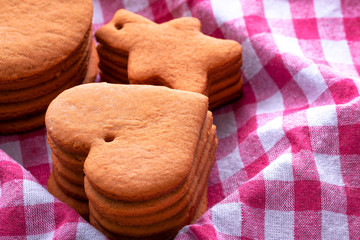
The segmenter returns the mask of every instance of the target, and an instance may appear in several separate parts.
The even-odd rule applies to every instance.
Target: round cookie
[[[46,95],[41,96],[37,98],[26,101],[13,103],[4,104],[0,104],[0,121],[5,120],[18,119],[26,115],[35,114],[39,112],[45,111],[47,107],[53,99],[63,91],[81,83],[86,73],[86,67],[82,67],[81,71],[77,72],[75,77],[71,79],[61,86],[54,91]]]
[[[22,118],[20,119],[4,121],[0,121],[0,133],[1,135],[5,135],[23,132],[29,131],[40,127],[44,126],[45,113],[41,111],[41,113],[27,117]]]
[[[49,94],[64,85],[68,82],[73,78],[77,76],[79,71],[86,71],[87,66],[89,59],[89,49],[91,42],[91,38],[88,42],[82,52],[84,52],[87,54],[81,54],[76,60],[74,64],[67,69],[65,69],[52,79],[31,87],[15,90],[0,91],[0,104],[7,103],[15,103],[33,99]]]
[[[94,41],[92,41],[92,45],[90,51],[90,57],[87,72],[82,83],[84,84],[87,83],[91,83],[95,81],[98,71],[99,58],[97,53],[96,46]]]
[[[11,134],[24,132],[32,130],[36,128],[44,126],[45,122],[45,112],[41,112],[34,115],[23,117],[19,119],[15,119],[4,121],[0,121],[0,134],[4,135],[7,134]],[[89,83],[94,81],[96,77],[98,70],[98,58],[94,41],[92,44],[93,51],[92,49],[90,57],[87,72],[85,77],[82,83]],[[82,167],[81,170],[82,173]]]
[[[69,0],[65,1],[57,0],[52,1],[42,0],[31,0],[27,1],[19,0],[8,1],[2,0],[0,11],[0,17],[3,23],[1,35],[2,43],[0,50],[0,62],[5,63],[0,65],[0,85],[16,82],[26,82],[30,76],[45,74],[49,69],[60,67],[77,49],[82,42],[91,25],[93,8],[91,0]]]
[[[41,74],[35,74],[24,81],[18,82],[20,81],[12,81],[5,84],[0,84],[0,91],[14,91],[22,89],[30,88],[58,77],[65,71],[75,64],[77,61],[85,55],[88,55],[89,44],[91,40],[91,34],[90,36],[91,28],[91,24],[88,31],[84,37],[83,41],[76,51],[69,56],[68,59],[64,60],[60,66],[56,66]]]
[[[178,231],[178,229],[172,230],[160,235],[151,236],[140,238],[135,238],[127,236],[120,235],[112,233],[102,227],[100,223],[90,214],[90,217],[89,215],[91,225],[104,234],[108,239],[113,240],[169,240],[174,239]]]

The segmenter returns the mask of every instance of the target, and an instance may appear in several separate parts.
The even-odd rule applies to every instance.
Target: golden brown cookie
[[[0,131],[4,134],[17,133],[30,130],[43,124],[44,120],[39,118],[46,109],[49,103],[62,91],[84,81],[91,81],[96,74],[97,66],[88,68],[88,64],[96,60],[89,60],[92,41],[92,0],[86,0],[76,1],[72,0],[66,1],[55,0],[50,3],[44,0],[36,0],[22,1],[16,0],[11,2],[5,1],[1,4],[0,17],[4,23],[0,30],[0,34],[2,46],[0,50],[0,104],[0,125],[5,126]],[[95,51],[91,58],[97,57]],[[85,77],[86,72],[90,74]]]
[[[206,145],[201,155],[201,160],[198,167],[196,168],[194,176],[189,176],[190,185],[185,185],[169,194],[162,196],[162,197],[146,201],[138,202],[117,201],[104,197],[93,188],[85,178],[85,183],[86,194],[93,204],[93,206],[100,214],[108,216],[107,218],[118,222],[121,221],[123,225],[136,224],[162,221],[178,213],[183,210],[198,189],[204,187],[207,181],[207,178],[203,172],[209,172],[213,163],[210,152],[216,151],[212,148],[216,148],[215,137],[215,133],[213,129]],[[178,192],[183,189],[187,191],[181,195],[179,199]]]
[[[66,69],[63,69],[58,75],[51,79],[43,82],[37,85],[31,87],[14,90],[8,90],[0,91],[0,104],[7,103],[22,102],[31,99],[37,98],[44,95],[48,94],[54,91],[60,87],[66,84],[69,80],[73,78],[77,75],[79,71],[86,71],[87,66],[89,57],[88,54],[84,54],[76,58],[73,65]],[[91,42],[92,41],[88,41],[88,44],[84,45],[84,49],[82,49],[82,52],[88,53]]]
[[[190,202],[186,207],[186,209],[180,212],[174,216],[163,221],[146,225],[130,226],[126,226],[118,224],[114,221],[112,221],[101,215],[89,205],[89,207],[91,214],[104,228],[113,233],[133,237],[141,237],[154,235],[169,231],[169,230],[177,228],[179,230],[184,226],[191,222],[195,215],[195,211],[198,207],[204,192],[207,191],[205,183],[205,186],[197,192],[197,194],[192,198]]]
[[[60,94],[50,105],[46,114],[49,145],[53,149],[59,164],[55,162],[53,172],[56,182],[63,191],[76,198],[83,197],[82,186],[74,184],[78,179],[71,177],[61,177],[60,171],[62,162],[65,170],[72,166],[84,164],[85,178],[85,196],[90,199],[89,206],[91,214],[101,225],[112,234],[134,237],[145,237],[174,233],[192,220],[207,185],[208,176],[215,158],[214,154],[217,146],[216,130],[212,123],[212,116],[208,109],[208,99],[202,94],[154,86],[93,83],[75,87]],[[106,206],[106,201],[114,202],[120,212]],[[65,171],[64,176],[72,171]],[[86,102],[80,101],[87,98]],[[73,170],[74,175],[78,172]]]
[[[84,183],[85,195],[89,200],[89,207],[93,218],[112,234],[123,235],[129,237],[149,237],[156,235],[173,234],[192,220],[207,185],[208,176],[215,159],[215,151],[217,147],[216,128],[212,124],[212,114],[208,110],[208,98],[201,94],[187,91],[175,90],[164,87],[145,85],[129,85],[98,83],[91,83],[69,89],[61,93],[50,105],[46,114],[46,124],[49,144],[55,156],[53,173],[59,187],[68,194],[78,198],[82,193],[82,183],[75,188],[75,182],[79,183],[79,171],[83,165],[85,174]]]
[[[157,24],[127,10],[121,9],[116,12],[112,20],[97,31],[95,35],[99,43],[98,49],[100,60],[101,78],[105,81],[124,83],[125,74],[121,69],[127,66],[128,80],[130,84],[144,84],[161,85],[176,89],[198,92],[209,96],[210,102],[214,102],[209,91],[213,83],[221,80],[232,74],[240,81],[239,71],[242,64],[242,52],[240,44],[231,40],[218,39],[204,35],[200,30],[200,22],[194,18],[179,18],[161,24]],[[224,96],[224,100],[239,96],[236,94],[231,96]],[[230,88],[235,84],[225,85]],[[225,101],[215,101],[221,103]]]
[[[2,46],[0,50],[0,60],[3,64],[0,65],[0,81],[1,85],[17,82],[24,82],[36,75],[40,75],[47,72],[50,69],[59,67],[78,49],[82,42],[91,25],[92,15],[92,4],[91,0],[77,0],[59,1],[33,0],[29,1],[16,0],[12,1],[3,1],[1,5],[0,14],[3,24],[1,33]]]
[[[29,100],[21,102],[9,103],[0,104],[0,119],[1,121],[5,120],[18,119],[24,116],[30,115],[31,114],[35,114],[39,112],[45,111],[47,107],[54,98],[63,91],[81,83],[86,73],[86,68],[84,68],[79,72],[77,72],[75,77],[74,77],[68,81],[63,85],[59,87],[54,91],[48,94]]]
[[[71,197],[65,194],[59,187],[56,182],[54,178],[53,173],[51,173],[47,183],[48,189],[49,192],[54,195],[54,196],[68,205],[81,215],[85,220],[89,220],[89,211],[88,202],[86,201],[82,201]]]
[[[110,232],[102,227],[101,225],[90,213],[90,217],[89,215],[91,225],[104,234],[108,239],[113,240],[169,240],[174,239],[178,231],[178,229],[175,229],[171,231],[157,235],[149,236],[140,238],[136,237],[137,238],[121,235]]]
[[[101,76],[101,81],[110,83],[114,83],[127,84],[129,83],[127,77],[117,75],[115,72],[112,72],[110,73],[104,69],[103,69],[99,72],[100,78]]]
[[[76,63],[84,55],[88,55],[87,49],[89,51],[89,44],[91,40],[91,25],[89,25],[89,29],[84,36],[82,41],[79,45],[77,49],[66,59],[62,63],[62,64],[49,69],[45,72],[41,74],[35,74],[27,78],[22,81],[11,81],[4,83],[0,85],[0,91],[11,91],[29,88],[40,84],[44,82],[49,81],[60,76],[62,72],[64,72]]]
[[[199,182],[197,186],[195,186],[194,193],[188,193],[189,202],[184,209],[164,218],[164,212],[168,212],[167,209],[148,216],[131,217],[121,218],[109,218],[109,215],[101,215],[94,207],[91,200],[90,202],[90,212],[103,227],[114,233],[136,237],[140,237],[144,234],[148,235],[151,234],[158,234],[161,232],[168,231],[176,227],[184,224],[184,222],[190,223],[190,219],[193,219],[194,214],[194,210],[198,208],[199,200],[203,192],[207,191],[207,182],[211,167],[215,159],[215,152],[217,145],[217,140],[215,137],[216,131],[215,126],[213,126],[211,139],[212,144],[208,144],[207,149],[203,150],[206,154],[205,158],[206,168],[200,167],[204,171],[199,170],[201,176],[196,176],[194,182]],[[128,206],[130,210],[135,208],[132,206]],[[208,147],[212,147],[210,152]],[[202,211],[205,211],[202,205]],[[156,220],[153,220],[155,216]]]
[[[79,173],[73,170],[73,169],[63,165],[53,153],[52,155],[53,169],[55,168],[57,172],[61,177],[66,179],[68,181],[76,185],[84,185],[84,178],[85,174],[83,172]]]
[[[242,80],[237,82],[230,87],[222,90],[213,94],[212,101],[209,103],[210,107],[208,108],[214,109],[226,103],[228,103],[241,96],[242,92],[241,93],[242,85]]]
[[[82,83],[84,84],[86,83],[90,83],[94,82],[98,73],[98,69],[99,59],[96,48],[95,42],[93,41],[92,40],[92,45],[90,51],[90,57],[88,65],[87,72]]]
[[[128,61],[128,53],[124,51],[119,51],[116,49],[106,46],[102,45],[104,44],[99,43],[96,48],[97,48],[97,50],[99,57],[102,61],[104,59],[113,62],[116,66],[120,67],[125,68],[127,69]]]
[[[120,196],[125,200],[145,200],[168,193],[183,183],[189,173],[201,130],[207,111],[207,98],[199,94],[182,91],[175,91],[164,87],[91,83],[78,86],[63,92],[51,103],[46,114],[46,125],[50,138],[64,149],[75,153],[84,154],[89,153],[85,162],[84,170],[90,182],[108,196]],[[118,162],[113,160],[113,155],[118,159],[126,159],[131,151],[132,160],[128,162],[122,160]],[[157,159],[158,164],[154,165],[145,159]],[[116,176],[116,181],[110,180],[102,176]],[[173,156],[177,156],[176,162],[170,160]],[[139,144],[147,147],[137,148]],[[121,144],[121,150],[115,146]],[[67,109],[63,106],[73,106]],[[76,132],[76,139],[72,136]],[[104,159],[99,160],[102,154]],[[135,175],[137,180],[132,181]],[[177,138],[176,142],[170,141]],[[85,105],[83,99],[87,99]],[[86,118],[87,124],[83,123]],[[113,167],[108,167],[109,163]]]
[[[47,141],[52,151],[52,152],[57,159],[57,160],[61,162],[61,164],[70,169],[78,174],[82,174],[83,172],[83,168],[84,162],[86,158],[86,155],[74,154],[67,152],[62,149],[56,144],[55,144],[48,134],[47,137]]]
[[[203,215],[208,209],[208,184],[206,184],[205,189],[202,194],[201,199],[201,201],[199,203],[198,207],[197,207],[195,212],[194,217],[191,222],[191,224],[193,224],[200,219]]]
[[[145,84],[150,80],[155,82],[154,78],[172,88],[197,92],[201,93],[205,93],[208,88],[207,77],[208,72],[214,71],[230,62],[241,58],[241,47],[236,41],[218,39],[207,36],[201,33],[199,20],[192,18],[179,18],[165,23],[159,24],[147,21],[128,11],[122,9],[117,11],[112,21],[100,28],[95,35],[98,41],[103,44],[114,48],[129,52],[128,70],[130,83],[138,83]],[[133,20],[136,16],[137,20]]]
[[[54,178],[58,185],[64,193],[68,194],[67,195],[77,199],[84,200],[88,200],[88,199],[85,193],[84,186],[82,185],[77,185],[73,183],[65,178],[62,177],[58,172],[56,168],[55,167],[52,171]]]
[[[235,84],[236,84],[240,82],[241,86],[242,84],[241,72],[239,71],[236,72],[228,76],[213,83],[209,90],[209,94],[213,95],[218,92],[226,89]],[[240,81],[239,79],[240,77]]]
[[[34,115],[15,120],[1,121],[0,122],[0,133],[1,135],[5,135],[28,131],[44,126],[45,113],[41,111],[41,113]]]
[[[90,222],[94,227],[100,231],[107,237],[112,240],[142,240],[150,240],[169,239],[173,239],[176,235],[178,231],[178,229],[173,230],[163,234],[149,237],[139,238],[131,238],[127,236],[123,236],[112,233],[103,228],[94,217],[90,214]],[[208,205],[207,196],[207,191],[204,191],[201,200],[197,209],[196,210],[195,215],[191,223],[195,223],[207,210],[207,203]]]

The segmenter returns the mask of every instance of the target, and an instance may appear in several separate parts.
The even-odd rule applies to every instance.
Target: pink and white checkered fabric
[[[201,19],[203,32],[212,36],[236,40],[243,45],[243,65],[244,85],[242,98],[214,112],[219,140],[217,159],[209,180],[209,209],[197,223],[187,226],[180,231],[177,239],[360,239],[360,64],[360,2],[351,0],[189,0],[129,1],[94,0],[94,31],[110,20],[117,9],[126,8],[160,23],[177,17],[192,16]],[[46,183],[51,167],[50,151],[46,143],[45,128],[26,134],[0,137],[0,148],[19,163],[14,161],[0,151],[0,239],[103,239],[101,235],[64,204],[55,199],[42,188]]]

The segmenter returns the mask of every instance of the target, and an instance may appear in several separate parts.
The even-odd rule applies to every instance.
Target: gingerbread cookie
[[[209,174],[215,159],[215,151],[217,147],[216,128],[212,124],[212,115],[208,110],[208,99],[204,95],[192,92],[170,89],[165,87],[141,85],[127,85],[94,83],[75,87],[60,94],[50,105],[46,114],[46,122],[49,144],[56,158],[53,171],[59,187],[69,195],[75,198],[82,198],[82,190],[73,191],[80,175],[78,170],[83,164],[85,175],[84,187],[92,218],[112,234],[130,237],[150,237],[174,233],[192,220],[200,202],[201,196],[205,194]],[[67,176],[72,173],[75,177]]]
[[[86,191],[88,198],[93,202],[93,206],[100,212],[104,214],[106,213],[109,218],[117,218],[122,217],[124,218],[134,216],[140,217],[141,216],[150,215],[161,212],[163,216],[169,216],[179,212],[189,203],[189,198],[193,195],[195,190],[198,186],[199,180],[202,176],[203,172],[210,170],[212,163],[210,152],[212,151],[212,147],[217,145],[214,144],[215,133],[213,129],[207,140],[206,146],[203,149],[199,160],[195,157],[194,165],[186,181],[179,187],[170,193],[157,198],[146,201],[137,202],[115,201],[112,199],[108,198],[100,193],[85,179]]]
[[[198,19],[188,17],[176,19],[161,24],[157,24],[126,10],[122,9],[117,11],[112,20],[98,30],[95,35],[99,43],[98,50],[100,57],[100,65],[102,79],[106,81],[116,79],[123,83],[126,76],[130,84],[146,84],[161,85],[176,89],[198,92],[209,96],[210,106],[217,106],[219,101],[213,99],[209,91],[214,83],[222,81],[227,75],[239,73],[242,62],[242,50],[240,44],[231,40],[218,39],[204,35],[200,32],[201,25]],[[232,96],[224,94],[232,91],[222,93],[224,99],[235,99],[239,94]],[[123,69],[123,64],[127,59],[127,76]],[[236,81],[241,82],[241,75],[237,74]],[[234,84],[224,85],[230,89]]]
[[[0,16],[4,24],[0,31],[2,46],[0,50],[0,105],[0,134],[11,134],[30,130],[44,124],[44,113],[49,103],[60,93],[64,90],[84,82],[94,81],[97,71],[97,52],[90,49],[95,47],[92,42],[92,0],[68,1],[57,0],[49,2],[44,0],[38,0],[22,1],[16,0],[3,3],[0,10]],[[91,67],[87,66],[95,61]]]
[[[89,220],[89,208],[88,203],[89,202],[80,200],[70,197],[61,190],[54,178],[53,172],[52,174],[51,172],[48,182],[47,181],[48,191],[51,193],[57,198],[62,201],[68,205],[81,215],[85,220]]]

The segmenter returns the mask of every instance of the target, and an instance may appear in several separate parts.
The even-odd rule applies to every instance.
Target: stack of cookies
[[[91,51],[95,46],[92,41],[92,0],[63,1],[31,0],[27,1],[15,0],[13,1],[3,1],[0,10],[0,18],[2,22],[0,33],[1,44],[0,53],[0,134],[10,134],[29,130],[43,125],[45,112],[48,105],[59,93],[84,81],[88,82],[93,80],[96,73],[96,51]]]
[[[66,203],[81,215],[84,219],[89,220],[89,209],[87,197],[84,190],[84,181],[83,162],[85,161],[78,159],[80,158],[85,159],[85,157],[75,156],[77,155],[72,155],[63,151],[48,137],[48,142],[52,150],[53,168],[48,181],[48,191],[60,200]]]
[[[161,85],[176,89],[197,92],[209,96],[209,108],[213,109],[231,101],[240,96],[242,84],[242,77],[240,69],[242,62],[242,50],[240,45],[237,41],[218,39],[200,33],[201,23],[195,18],[183,18],[175,19],[165,23],[157,24],[137,14],[122,9],[117,11],[112,20],[97,31],[95,35],[99,44],[97,48],[100,60],[99,66],[102,81],[114,83],[146,84]]]
[[[60,94],[50,105],[46,114],[46,124],[50,146],[55,156],[53,171],[48,183],[50,191],[55,194],[51,187],[55,182],[67,199],[71,197],[69,204],[76,205],[73,200],[82,197],[84,188],[90,211],[90,222],[111,239],[131,238],[164,239],[175,236],[182,227],[197,219],[207,208],[207,184],[210,171],[215,159],[215,153],[218,142],[211,112],[208,111],[208,98],[202,94],[157,86],[93,83],[75,87]],[[83,168],[85,175],[78,171]],[[75,194],[73,186],[78,186]],[[67,183],[61,183],[66,179]]]

